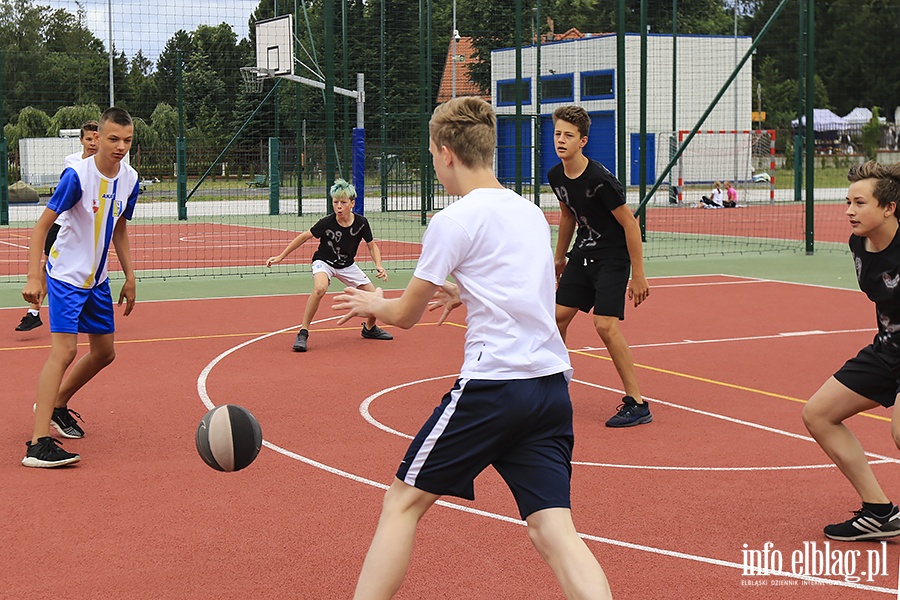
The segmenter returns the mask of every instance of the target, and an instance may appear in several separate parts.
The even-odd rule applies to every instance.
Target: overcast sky
[[[144,55],[155,63],[166,43],[177,30],[193,31],[200,24],[215,26],[223,22],[231,25],[239,39],[247,37],[249,15],[259,5],[259,0],[85,0],[78,2],[72,0],[35,0],[35,5],[48,5],[54,8],[62,8],[75,15],[79,14],[79,3],[85,12],[85,25],[107,46],[109,38],[109,5],[112,11],[112,39],[117,53],[124,51],[129,61],[140,48]],[[290,10],[294,7],[291,1]]]

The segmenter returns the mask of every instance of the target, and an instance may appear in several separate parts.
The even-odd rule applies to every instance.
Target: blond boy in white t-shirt
[[[98,125],[97,121],[91,120],[84,123],[80,130],[80,142],[84,150],[67,155],[64,160],[64,169],[73,166],[78,162],[95,154],[97,150],[97,135]],[[40,310],[43,298],[46,294],[46,284],[40,301],[30,304],[28,310],[15,330],[23,332],[32,330],[43,325],[40,315]],[[48,232],[45,244],[42,271],[46,263],[46,259],[61,227],[64,216],[60,215]]]

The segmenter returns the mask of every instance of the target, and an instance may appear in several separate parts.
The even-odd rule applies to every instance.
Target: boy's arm
[[[380,249],[375,241],[373,240],[367,243],[367,247],[376,267],[376,277],[387,282],[388,276],[381,263],[381,256]]]
[[[556,272],[557,277],[561,276],[566,264],[566,254],[569,248],[574,234],[576,221],[574,215],[571,211],[564,203],[560,202],[560,220],[558,228],[558,236],[556,250],[554,259]]]
[[[41,302],[43,290],[41,267],[41,260],[48,232],[56,219],[59,215],[53,210],[45,208],[34,226],[30,240],[29,247],[27,280],[22,292],[24,300],[29,303],[36,304]]]
[[[373,317],[387,324],[409,329],[419,321],[437,291],[446,290],[446,297],[452,297],[451,290],[447,289],[448,283],[441,287],[414,276],[400,298],[384,299],[382,288],[377,288],[375,292],[367,292],[357,288],[346,288],[344,292],[335,297],[332,308],[339,311],[349,311],[338,321],[339,325],[354,317]]]
[[[269,257],[266,262],[266,267],[271,267],[272,264],[276,264],[281,262],[295,250],[308,240],[314,237],[310,230],[307,230],[296,236],[279,255]]]
[[[112,239],[116,253],[117,258],[122,268],[125,280],[119,295],[118,304],[120,307],[124,300],[126,304],[124,316],[128,316],[132,311],[134,307],[136,298],[136,278],[133,270],[133,266],[130,251],[130,240],[127,231],[127,220],[121,217],[117,222],[114,229]]]
[[[633,214],[627,205],[623,203],[611,212],[623,228],[625,233],[626,243],[632,267],[632,276],[628,290],[628,299],[633,299],[635,308],[649,296],[649,285],[644,272],[641,234],[639,226]]]

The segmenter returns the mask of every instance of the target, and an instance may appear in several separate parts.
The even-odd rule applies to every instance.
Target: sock
[[[863,508],[867,510],[878,517],[885,517],[890,514],[894,507],[893,503],[888,503],[884,504],[878,503],[871,503],[863,502]]]
[[[28,309],[28,313],[32,315],[33,316],[37,316],[39,315],[39,311],[34,309]]]

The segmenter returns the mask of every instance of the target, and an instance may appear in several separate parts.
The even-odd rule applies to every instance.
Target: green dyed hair
[[[339,197],[345,197],[355,201],[357,194],[356,190],[353,185],[342,179],[337,178],[330,189],[330,194],[332,198]]]

